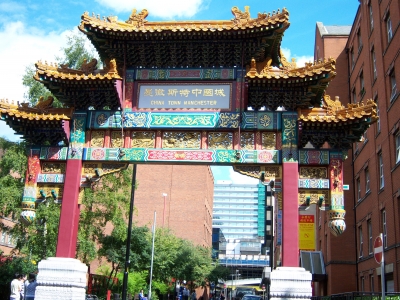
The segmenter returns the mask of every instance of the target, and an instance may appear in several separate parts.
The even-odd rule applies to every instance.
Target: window
[[[365,88],[364,79],[363,72],[361,72],[359,77],[360,83],[360,97],[362,97],[365,93]]]
[[[383,245],[386,249],[387,245],[387,233],[386,216],[386,211],[384,210],[382,210],[382,227],[383,241]]]
[[[372,6],[373,5],[369,4],[369,15],[370,27],[370,31],[372,31],[374,27],[373,14]]]
[[[371,51],[372,69],[373,67],[373,79],[376,80],[377,78],[377,74],[376,61],[376,57],[374,47]]]
[[[362,257],[363,255],[363,241],[362,230],[362,226],[359,226],[359,257]]]
[[[368,228],[368,250],[369,254],[372,254],[373,252],[373,243],[372,238],[373,240],[372,231],[372,224],[371,220],[368,220],[367,224]]]
[[[376,106],[377,104],[376,109],[378,119],[376,123],[377,129],[377,133],[380,133],[381,129],[380,122],[380,116],[379,105],[377,97],[375,99]]]
[[[358,49],[358,51],[359,53],[362,49],[362,40],[361,35],[361,31],[360,28],[357,32]]]
[[[388,15],[386,19],[387,36],[388,42],[389,44],[393,37],[392,25],[390,15]]]
[[[360,178],[357,178],[357,198],[359,202],[361,199],[361,187]]]
[[[397,86],[396,82],[395,73],[393,69],[390,73],[390,77],[391,91],[391,102],[394,99],[397,93]]]
[[[366,193],[370,191],[370,177],[369,170],[367,167],[365,170],[365,179]]]
[[[374,277],[372,274],[370,277],[370,291],[373,292],[374,292]]]
[[[8,245],[12,245],[13,243],[12,239],[12,237],[13,239],[12,234],[8,234],[8,242],[7,240]]]
[[[365,277],[363,277],[365,276],[361,277],[361,291],[364,292],[365,290]]]
[[[356,91],[354,87],[352,90],[352,99],[351,100],[353,103],[357,103],[357,100]]]
[[[355,62],[354,51],[352,47],[350,53],[351,68],[353,69],[355,64]]]
[[[382,153],[381,151],[378,155],[379,171],[380,180],[379,181],[379,186],[381,190],[384,186],[384,178],[383,161]]]
[[[396,138],[396,164],[400,162],[400,133],[399,131],[396,135],[395,140]]]
[[[6,232],[2,232],[1,237],[1,243],[5,243],[6,239]]]

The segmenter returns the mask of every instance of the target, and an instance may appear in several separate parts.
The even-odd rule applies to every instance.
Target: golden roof
[[[20,119],[24,119],[32,121],[38,120],[51,121],[69,120],[72,115],[72,108],[53,108],[44,104],[51,99],[43,100],[43,97],[36,106],[30,107],[28,103],[16,103],[7,99],[0,99],[0,113],[3,114]]]
[[[332,58],[306,63],[304,67],[298,68],[294,59],[290,62],[288,62],[282,52],[281,57],[282,67],[276,68],[271,66],[271,59],[269,58],[262,62],[256,62],[255,59],[252,59],[250,68],[248,65],[247,70],[246,77],[251,78],[258,78],[277,79],[282,78],[286,79],[291,78],[299,78],[312,77],[318,74],[324,73],[328,72],[331,76],[329,76],[330,80],[336,76],[335,68],[336,69],[335,65],[336,61]]]
[[[157,32],[170,31],[174,32],[195,31],[218,31],[246,29],[250,29],[262,27],[269,27],[274,28],[276,24],[284,23],[288,23],[289,12],[284,7],[281,12],[279,9],[275,12],[271,13],[258,13],[257,18],[251,18],[248,5],[243,13],[237,6],[232,8],[233,19],[229,20],[211,21],[173,21],[151,22],[145,20],[149,12],[145,9],[139,13],[134,8],[128,20],[120,22],[116,16],[103,17],[93,14],[91,17],[87,11],[82,15],[82,19],[79,29],[85,32],[85,25],[89,25],[100,30],[126,32]]]
[[[43,63],[40,61],[34,65],[38,68],[34,77],[36,80],[40,80],[40,76],[44,75],[48,77],[52,77],[56,78],[72,80],[81,80],[98,79],[102,80],[121,79],[118,73],[116,64],[115,60],[110,60],[106,61],[106,65],[104,69],[100,70],[97,69],[97,59],[93,59],[89,62],[84,61],[82,65],[79,69],[70,69],[68,66],[64,65],[57,66],[56,64],[48,64],[47,62]]]
[[[339,97],[335,97],[335,100],[331,100],[329,95],[325,95],[324,100],[325,104],[320,108],[306,109],[299,109],[299,120],[309,123],[317,122],[320,123],[342,123],[356,119],[360,119],[368,117],[372,119],[370,123],[373,123],[378,120],[378,118],[376,110],[377,104],[371,99],[366,100],[366,103],[362,102],[351,104],[347,104],[347,107],[343,106],[339,100]]]

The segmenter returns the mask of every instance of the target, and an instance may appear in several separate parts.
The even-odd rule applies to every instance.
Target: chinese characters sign
[[[138,103],[138,109],[170,109],[191,109],[195,108],[202,109],[230,109],[232,84],[179,84],[175,85],[169,84],[159,84],[155,85],[151,84],[138,84],[138,94],[139,92]]]
[[[299,250],[302,250],[315,251],[315,234],[314,215],[299,215]]]

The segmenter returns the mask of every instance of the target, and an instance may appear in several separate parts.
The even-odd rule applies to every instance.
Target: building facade
[[[377,105],[378,121],[366,130],[361,140],[348,151],[348,158],[345,162],[345,174],[344,183],[349,185],[349,190],[345,192],[346,211],[351,212],[346,215],[347,232],[337,239],[326,233],[326,214],[320,214],[317,235],[319,249],[323,251],[328,277],[326,285],[319,285],[319,294],[331,294],[350,291],[359,291],[378,292],[382,290],[380,265],[374,259],[374,240],[382,232],[385,261],[385,288],[387,292],[400,292],[400,276],[398,262],[400,238],[399,226],[400,216],[400,131],[400,109],[398,81],[400,77],[399,43],[400,5],[398,1],[381,0],[383,1],[361,1],[353,24],[347,34],[335,35],[335,27],[317,24],[315,51],[315,59],[330,56],[335,57],[337,69],[342,68],[341,75],[331,82],[326,92],[340,96],[342,103],[354,104],[367,99],[373,99]],[[348,251],[343,251],[343,244],[348,245]]]

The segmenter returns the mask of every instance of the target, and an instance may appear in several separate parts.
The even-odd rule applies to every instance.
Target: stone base
[[[35,299],[46,300],[46,299],[63,300],[85,300],[87,280],[86,278],[88,269],[88,267],[77,259],[52,257],[45,260],[40,261],[38,265],[38,274],[37,279],[38,285],[35,294]]]
[[[303,268],[295,267],[279,267],[274,270],[271,273],[270,296],[270,300],[281,300],[286,299],[290,300],[303,299],[310,299],[312,295],[312,288],[311,284],[312,278],[312,274],[308,271]]]

